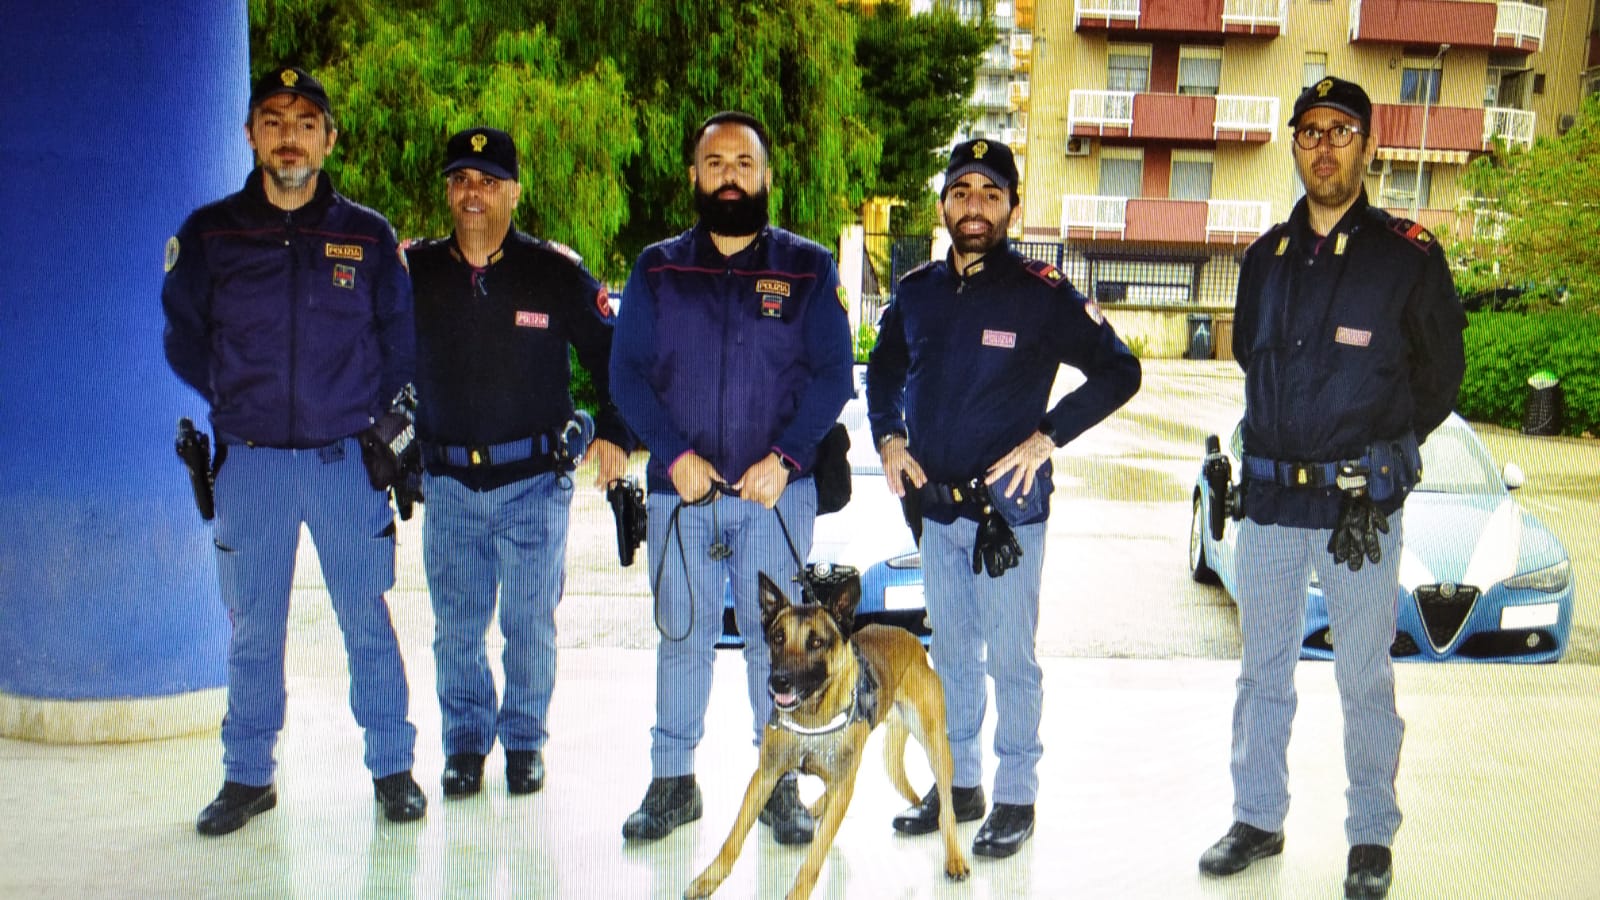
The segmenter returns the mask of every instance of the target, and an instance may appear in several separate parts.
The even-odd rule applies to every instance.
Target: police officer
[[[398,821],[420,819],[427,803],[411,774],[416,729],[408,722],[408,685],[384,593],[395,581],[395,525],[386,494],[370,485],[357,436],[384,414],[413,374],[412,294],[392,229],[384,217],[339,195],[320,166],[339,137],[323,85],[300,68],[273,68],[254,85],[245,133],[258,161],[241,191],[195,211],[168,244],[163,292],[166,356],[173,370],[208,401],[219,450],[215,489],[215,539],[221,595],[233,626],[228,655],[228,709],[221,728],[225,782],[217,798],[200,813],[196,828],[207,836],[232,832],[275,805],[273,748],[285,717],[285,635],[295,557],[302,522],[310,530],[349,657],[352,711],[366,733],[365,760],[387,819]]]
[[[485,758],[498,739],[505,751],[506,785],[511,794],[529,794],[542,787],[548,711],[556,673],[555,608],[561,599],[573,469],[589,452],[597,459],[597,484],[603,486],[624,475],[631,439],[609,397],[608,380],[612,315],[606,290],[585,270],[574,251],[511,228],[520,193],[518,155],[509,133],[477,126],[457,133],[448,140],[444,183],[454,230],[451,236],[407,247],[416,299],[418,431],[423,446],[424,560],[435,617],[434,647],[446,762],[441,781],[447,799],[479,792]],[[600,403],[597,426],[575,411],[570,392],[569,345],[592,377]],[[498,588],[505,678],[504,697],[498,701],[484,639],[495,613]]]
[[[1218,876],[1242,871],[1253,860],[1281,852],[1288,803],[1286,750],[1296,702],[1293,680],[1310,576],[1318,576],[1336,637],[1335,673],[1343,707],[1349,853],[1346,897],[1383,897],[1391,880],[1390,844],[1401,820],[1394,789],[1403,725],[1396,712],[1389,650],[1395,634],[1403,500],[1421,472],[1417,446],[1450,413],[1464,370],[1461,311],[1443,254],[1432,234],[1369,204],[1361,179],[1376,150],[1368,94],[1354,83],[1329,76],[1301,93],[1293,108],[1293,159],[1306,191],[1286,222],[1269,230],[1247,250],[1239,279],[1233,348],[1245,376],[1243,513],[1238,535],[1238,600],[1243,646],[1233,728],[1234,825],[1200,860],[1201,871]]]
[[[905,500],[914,531],[920,531],[932,657],[945,689],[949,738],[955,762],[953,804],[960,822],[984,815],[980,734],[986,703],[985,671],[995,681],[996,708],[994,809],[975,837],[973,854],[1001,858],[1013,854],[1033,832],[1043,683],[1034,650],[1051,479],[1050,454],[1115,411],[1138,391],[1141,367],[1093,302],[1080,294],[1054,266],[1019,256],[1005,236],[1018,211],[1017,170],[1011,150],[1001,142],[981,139],[961,143],[950,153],[939,210],[953,242],[948,256],[905,274],[884,316],[867,371],[868,415],[890,489]],[[894,818],[895,829],[916,835],[936,830],[940,802],[932,790],[919,805]],[[1054,378],[1062,363],[1081,369],[1087,382],[1047,410]]]
[[[694,775],[694,751],[703,733],[725,592],[730,583],[744,650],[756,740],[773,707],[768,691],[769,654],[761,633],[757,577],[763,571],[785,585],[810,550],[817,499],[811,472],[819,443],[852,393],[850,335],[835,263],[826,248],[769,224],[770,142],[761,123],[744,112],[722,112],[709,117],[695,135],[689,176],[700,221],[690,231],[647,248],[637,260],[623,295],[612,362],[612,388],[626,420],[649,450],[648,550],[663,640],[658,645],[655,726],[652,731],[652,779],[646,797],[622,828],[629,840],[655,840],[701,814],[701,799]],[[761,815],[780,843],[807,843],[815,830],[790,773],[782,778]]]

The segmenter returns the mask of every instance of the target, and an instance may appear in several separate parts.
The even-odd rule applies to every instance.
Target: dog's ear
[[[847,638],[854,632],[854,613],[861,598],[861,583],[859,577],[849,577],[838,588],[830,593],[826,603],[828,611],[837,624],[843,636]]]
[[[769,631],[778,616],[790,606],[790,601],[775,582],[763,572],[759,572],[759,603],[763,632]]]

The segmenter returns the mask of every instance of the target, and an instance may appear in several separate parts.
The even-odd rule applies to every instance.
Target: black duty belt
[[[1287,487],[1322,488],[1335,486],[1341,462],[1297,462],[1281,461],[1245,454],[1242,460],[1245,477],[1252,480],[1269,481]]]
[[[553,440],[548,433],[535,436],[496,444],[476,445],[459,445],[427,444],[426,452],[429,460],[437,464],[458,468],[470,469],[509,464],[536,458],[547,459],[552,457]]]

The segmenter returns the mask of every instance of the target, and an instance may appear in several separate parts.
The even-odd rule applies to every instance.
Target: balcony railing
[[[1288,0],[1224,0],[1222,14],[1222,23],[1225,30],[1230,26],[1241,26],[1252,30],[1262,27],[1271,27],[1279,29],[1285,27],[1288,10]]]
[[[1084,18],[1131,21],[1138,22],[1140,15],[1140,0],[1076,0],[1074,27],[1078,27]]]
[[[1464,196],[1459,199],[1457,205],[1457,213],[1458,225],[1462,217],[1470,217],[1472,239],[1485,242],[1498,243],[1504,240],[1506,224],[1510,219],[1509,213],[1494,208],[1494,201],[1479,197]]]
[[[1483,149],[1488,149],[1498,137],[1509,144],[1520,144],[1526,148],[1531,148],[1533,143],[1536,114],[1531,111],[1493,107],[1484,109]]]
[[[1023,151],[1026,145],[1026,128],[1006,128],[1001,130],[1000,135],[1001,141],[1014,151]]]
[[[1108,127],[1123,129],[1131,128],[1133,116],[1133,100],[1136,92],[1126,91],[1106,91],[1072,90],[1069,95],[1068,133],[1074,135],[1076,127],[1080,124],[1098,128],[1102,133]]]
[[[1225,131],[1249,132],[1254,131],[1267,131],[1270,140],[1275,141],[1278,133],[1280,99],[1276,97],[1229,95],[1217,95],[1216,99],[1216,109],[1213,133],[1215,137]]]
[[[1061,232],[1064,238],[1072,228],[1115,232],[1120,238],[1126,227],[1126,216],[1127,198],[1093,195],[1070,195],[1063,195]]]
[[[1024,80],[1014,80],[1009,83],[1009,102],[1011,107],[1019,107],[1028,105],[1030,95],[1030,81]]]
[[[1245,235],[1253,237],[1262,234],[1272,223],[1270,201],[1236,200],[1207,200],[1207,238],[1227,236],[1236,238]]]
[[[1497,42],[1503,39],[1515,45],[1520,45],[1524,40],[1542,44],[1545,32],[1548,12],[1545,8],[1522,2],[1499,2],[1497,6],[1497,15],[1495,27],[1495,37]]]
[[[982,108],[1003,110],[1009,107],[1009,91],[994,89],[980,89],[974,93],[970,105]]]

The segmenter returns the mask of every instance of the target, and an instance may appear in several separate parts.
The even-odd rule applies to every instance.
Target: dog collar
[[[810,736],[825,734],[837,731],[848,725],[853,719],[856,706],[856,691],[853,690],[851,703],[849,709],[840,713],[826,724],[818,727],[810,727],[802,725],[795,721],[786,712],[778,712],[777,721],[779,726],[794,733]]]

